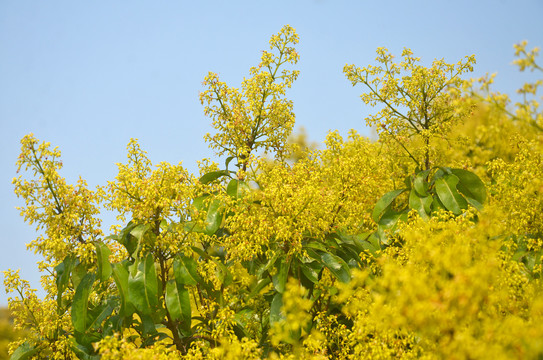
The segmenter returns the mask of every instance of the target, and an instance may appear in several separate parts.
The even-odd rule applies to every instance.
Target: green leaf
[[[258,278],[261,278],[263,274],[271,268],[275,263],[279,257],[280,255],[279,251],[275,251],[273,255],[266,263],[266,264],[258,269],[256,274]]]
[[[359,255],[359,252],[356,246],[352,244],[342,244],[340,248],[335,253],[335,255],[339,256],[341,258],[348,264],[350,268],[353,267],[357,266],[357,264],[361,264],[362,265],[363,263]]]
[[[401,221],[406,222],[409,210],[407,209],[401,212],[395,212],[391,210],[387,210],[380,220],[378,224],[377,230],[372,236],[376,237],[379,244],[390,245],[390,240],[386,233],[394,233],[397,229],[398,223]]]
[[[249,295],[249,298],[251,298],[260,293],[261,290],[271,283],[271,281],[269,277],[266,277],[259,280],[251,291]]]
[[[203,175],[198,181],[202,184],[206,184],[211,182],[223,176],[229,176],[230,171],[226,170],[219,170],[217,171],[213,171]]]
[[[379,234],[373,233],[360,243],[360,245],[364,250],[368,250],[371,254],[376,255],[381,249]]]
[[[233,179],[228,183],[226,193],[232,198],[237,200],[243,197],[245,193],[247,193],[250,189],[246,182],[235,179]]]
[[[407,215],[408,211],[406,210],[405,210],[401,212],[396,212],[391,210],[387,210],[382,216],[379,222],[378,223],[379,226],[385,229],[395,230],[398,221],[403,220],[407,220]]]
[[[138,241],[141,241],[143,238],[145,234],[150,228],[149,224],[138,224],[130,231],[130,235],[134,236]]]
[[[431,195],[429,195],[421,198],[415,189],[412,189],[409,196],[409,207],[416,210],[423,219],[427,220],[431,211],[432,200],[433,200]]]
[[[87,324],[88,329],[95,329],[100,327],[102,323],[113,311],[114,307],[111,301],[108,301],[107,303],[99,305],[93,309],[88,311],[88,326]]]
[[[121,301],[121,305],[120,314],[125,317],[131,316],[134,311],[134,306],[129,302],[128,281],[129,276],[127,268],[127,261],[122,263],[118,263],[112,264],[112,272],[117,288]]]
[[[329,269],[332,274],[342,282],[346,283],[350,281],[351,278],[350,269],[345,261],[339,257],[329,253],[321,254],[321,259],[325,266]]]
[[[137,249],[138,245],[138,241],[132,234],[131,236],[131,232],[137,225],[132,221],[127,224],[127,226],[121,230],[119,234],[116,238],[112,236],[111,238],[113,238],[117,240],[126,248],[129,255],[133,256]]]
[[[128,299],[141,314],[150,314],[154,312],[158,304],[158,281],[153,256],[149,253],[145,258],[136,262],[135,264],[131,266],[128,279]]]
[[[456,215],[460,215],[463,210],[467,208],[467,202],[465,198],[459,193],[456,187],[459,181],[458,176],[451,174],[447,174],[440,178],[435,181],[436,192],[440,200],[447,210],[451,211]]]
[[[89,328],[88,320],[87,316],[88,308],[88,300],[93,284],[95,280],[95,273],[88,273],[83,278],[77,287],[74,296],[71,311],[71,316],[73,325],[75,330],[81,333],[85,333]]]
[[[186,285],[196,285],[201,282],[201,278],[197,270],[198,264],[192,257],[188,257],[183,255],[177,255],[174,260],[173,266],[175,279],[178,283]]]
[[[373,211],[372,216],[375,222],[379,222],[380,219],[383,214],[395,199],[402,193],[407,189],[398,189],[387,193],[382,197],[378,201],[375,206]]]
[[[190,298],[188,290],[181,284],[175,281],[169,280],[166,286],[166,295],[165,300],[168,311],[173,321],[180,321],[185,330],[190,330],[191,314]]]
[[[100,356],[99,355],[95,355],[92,346],[85,346],[76,342],[74,338],[73,340],[72,338],[73,342],[71,346],[71,349],[76,355],[79,359],[84,360],[99,360]]]
[[[277,292],[274,296],[271,303],[270,310],[270,324],[272,324],[281,320],[285,317],[284,316],[281,311],[281,309],[283,305],[282,297],[282,293]]]
[[[222,222],[223,214],[220,201],[215,199],[209,205],[208,210],[207,208],[206,227],[204,233],[208,235],[212,235],[219,229]]]
[[[310,248],[326,252],[327,250],[327,248],[322,242],[318,241],[309,241],[303,246],[306,248]]]
[[[208,235],[212,235],[219,229],[222,222],[223,216],[223,209],[221,203],[218,199],[211,199],[210,195],[204,195],[194,199],[192,205],[198,212],[205,211],[206,217],[203,228],[200,226],[191,226],[186,230],[196,232],[202,232]]]
[[[28,342],[24,342],[14,351],[10,358],[10,360],[24,360],[28,359],[38,352],[40,350],[36,346],[32,345]]]
[[[77,259],[75,265],[73,268],[71,277],[73,288],[76,289],[81,281],[87,274],[88,270],[87,265],[86,265],[78,260]]]
[[[300,264],[300,268],[301,268],[303,274],[313,283],[318,283],[319,278],[318,280],[320,270],[322,269],[322,265],[318,264],[315,260],[314,262]],[[318,266],[313,266],[316,265]]]
[[[96,248],[97,260],[97,268],[98,278],[101,283],[109,279],[112,273],[112,269],[111,265],[109,261],[109,256],[111,253],[110,249],[104,243],[96,242],[94,244]]]
[[[233,156],[228,157],[225,161],[225,167],[227,171],[228,169],[228,167],[231,161],[236,157]]]
[[[130,233],[137,241],[137,248],[141,247],[141,244],[147,244],[152,246],[155,244],[156,238],[155,234],[151,230],[151,226],[148,224],[140,224],[131,229]]]
[[[283,257],[278,261],[276,262],[277,272],[272,276],[272,280],[275,288],[279,293],[283,293],[285,289],[288,273],[290,266],[290,262],[287,263],[285,258]]]
[[[414,176],[413,183],[413,187],[420,197],[426,197],[428,194],[428,183],[427,179],[430,172],[430,170],[427,170],[419,172]]]
[[[69,282],[72,269],[75,265],[76,259],[74,255],[68,255],[60,264],[55,267],[56,274],[57,296],[57,303],[59,308],[62,308],[62,296]]]
[[[459,180],[457,187],[458,191],[462,193],[473,206],[477,208],[477,204],[479,206],[485,202],[486,198],[486,189],[484,184],[479,177],[475,174],[469,171],[462,169],[451,169],[451,173],[455,175]]]
[[[75,331],[73,335],[74,335],[74,339],[77,344],[81,345],[80,349],[81,348],[85,348],[89,351],[87,352],[92,352],[93,348],[92,343],[99,341],[103,337],[97,332],[89,332],[83,333]]]
[[[140,328],[144,335],[145,336],[153,336],[157,334],[157,332],[155,322],[151,316],[147,314],[142,314],[140,318],[141,318],[141,326]]]
[[[447,211],[447,210],[440,200],[439,201],[439,197],[435,196],[434,198],[433,196],[432,207],[432,213],[440,210]]]

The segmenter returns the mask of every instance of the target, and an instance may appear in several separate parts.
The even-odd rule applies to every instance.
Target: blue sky
[[[25,245],[37,236],[32,227],[25,224],[15,208],[23,202],[15,197],[11,183],[22,137],[29,132],[61,149],[64,163],[62,174],[72,183],[81,175],[93,187],[104,184],[116,176],[116,163],[125,161],[125,148],[130,138],[137,138],[153,162],[182,162],[190,171],[196,171],[196,160],[214,156],[202,139],[211,128],[197,97],[207,71],[217,72],[230,85],[237,87],[251,66],[258,64],[261,50],[266,49],[269,38],[286,24],[292,25],[300,35],[298,68],[302,73],[287,96],[293,100],[298,126],[304,126],[311,141],[322,142],[328,131],[338,129],[342,135],[352,128],[370,136],[363,119],[372,111],[358,98],[363,88],[353,88],[341,72],[346,62],[363,66],[374,62],[376,47],[384,46],[399,56],[403,47],[408,47],[428,65],[436,57],[454,63],[466,55],[476,54],[477,62],[473,76],[498,72],[495,89],[511,94],[534,74],[519,74],[512,64],[514,43],[528,39],[530,47],[543,45],[543,0],[493,0],[343,1],[339,0],[217,1],[37,1],[1,0],[0,8],[0,270],[21,268],[21,275],[39,288],[39,275],[35,263],[39,258],[26,250]],[[6,305],[7,297],[0,288],[0,305]]]

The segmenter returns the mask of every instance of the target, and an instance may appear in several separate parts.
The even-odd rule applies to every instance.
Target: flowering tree
[[[295,123],[291,103],[285,95],[298,76],[296,44],[299,36],[288,25],[270,39],[270,47],[238,89],[227,85],[211,72],[205,79],[201,100],[216,132],[205,137],[218,156],[225,156],[224,167],[204,158],[198,175],[191,174],[179,164],[160,163],[154,167],[135,139],[129,142],[127,162],[120,165],[115,181],[91,191],[83,180],[69,186],[61,176],[60,151],[30,135],[23,138],[18,168],[25,172],[14,180],[16,194],[24,199],[21,215],[43,233],[28,246],[44,257],[39,264],[46,296],[41,300],[16,271],[5,271],[5,284],[18,328],[28,329],[28,338],[11,344],[12,358],[150,359],[329,358],[531,358],[543,355],[543,305],[540,285],[543,238],[542,203],[542,133],[522,131],[528,125],[538,130],[541,115],[534,100],[526,99],[512,111],[493,93],[475,90],[475,83],[462,80],[460,75],[472,69],[473,56],[452,65],[436,60],[430,69],[422,66],[409,50],[404,50],[402,63],[396,64],[385,49],[378,49],[377,66],[343,68],[352,84],[363,83],[370,91],[361,97],[366,103],[383,107],[366,121],[377,129],[381,139],[376,144],[352,131],[346,139],[331,131],[322,150],[304,149],[287,140]],[[488,116],[498,117],[513,136],[507,151],[493,146],[502,130],[488,128]],[[118,223],[107,237],[100,228],[99,212],[101,205],[118,213]],[[526,52],[524,43],[518,49],[520,67],[538,69],[535,60],[536,51]],[[523,91],[535,96],[538,82]]]

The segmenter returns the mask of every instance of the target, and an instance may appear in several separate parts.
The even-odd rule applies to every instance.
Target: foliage
[[[15,193],[26,201],[20,214],[44,233],[28,246],[45,258],[39,265],[46,297],[41,300],[15,270],[4,271],[6,292],[16,294],[8,301],[18,329],[28,329],[27,339],[11,343],[12,358],[256,359],[461,358],[535,358],[543,355],[543,306],[540,283],[543,239],[542,198],[542,146],[538,105],[527,97],[512,110],[503,98],[459,76],[473,68],[474,56],[452,65],[438,59],[427,69],[406,48],[398,64],[385,49],[378,49],[377,66],[358,68],[351,64],[343,69],[352,84],[362,83],[370,90],[361,99],[382,109],[366,121],[380,133],[379,142],[372,142],[353,131],[344,139],[336,132],[329,133],[322,151],[306,146],[303,138],[287,141],[295,122],[291,103],[285,96],[299,72],[284,68],[296,64],[298,35],[287,25],[270,39],[270,48],[239,89],[223,84],[213,72],[206,77],[200,99],[217,133],[205,137],[219,157],[225,155],[224,168],[204,158],[198,175],[191,174],[179,164],[160,163],[154,167],[135,139],[129,142],[127,164],[118,164],[118,176],[106,186],[91,191],[82,179],[74,187],[61,178],[60,152],[30,135],[23,138],[18,167],[26,173],[14,179]],[[101,205],[117,213],[120,224],[104,237],[98,216]],[[524,44],[517,46],[518,66],[537,70],[536,51],[526,51]],[[523,87],[524,94],[536,95],[538,82]],[[508,146],[498,146],[503,130],[511,135]],[[504,127],[492,127],[492,119],[498,119]]]

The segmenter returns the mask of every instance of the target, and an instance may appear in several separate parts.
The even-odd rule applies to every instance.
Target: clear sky
[[[13,194],[12,179],[15,175],[15,162],[20,150],[19,139],[31,132],[61,149],[64,166],[61,174],[74,183],[80,175],[92,188],[116,177],[116,163],[125,162],[127,142],[136,137],[153,162],[182,162],[190,171],[196,171],[196,160],[214,156],[202,139],[211,128],[198,99],[204,77],[209,71],[217,72],[229,85],[237,87],[251,66],[258,64],[261,50],[267,49],[269,38],[286,24],[293,26],[300,35],[298,68],[302,73],[287,96],[293,100],[298,126],[304,126],[311,141],[322,142],[328,131],[338,129],[342,135],[352,128],[370,136],[363,119],[372,111],[359,98],[362,88],[353,88],[341,72],[346,62],[364,66],[374,61],[376,47],[384,46],[399,56],[403,47],[408,47],[428,65],[436,57],[454,63],[466,55],[476,54],[477,64],[473,76],[497,72],[496,90],[512,94],[531,74],[520,75],[512,65],[514,43],[528,39],[529,45],[543,47],[543,0],[424,0],[372,1],[312,0],[188,1],[176,0],[148,1],[38,1],[0,0],[0,270],[21,268],[21,274],[35,287],[40,286],[36,263],[39,258],[26,250],[25,245],[37,236],[32,227],[25,224],[15,208],[23,202]],[[0,305],[5,305],[8,299],[1,287]]]

